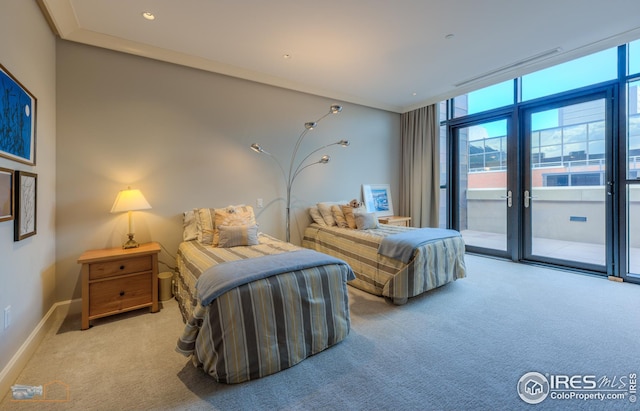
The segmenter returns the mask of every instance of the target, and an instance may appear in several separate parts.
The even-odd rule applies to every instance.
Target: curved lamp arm
[[[333,103],[330,107],[328,112],[314,122],[308,122],[304,124],[305,129],[300,135],[295,145],[291,158],[289,170],[289,176],[291,177],[293,171],[293,167],[298,150],[301,143],[307,133],[315,128],[319,122],[329,115],[332,114],[339,114],[342,110],[342,106]]]
[[[254,143],[249,147],[255,152],[268,155],[271,158],[276,162],[281,171],[284,181],[287,182],[288,180],[284,170],[280,162],[277,158],[267,151],[263,149],[260,145]]]
[[[303,164],[310,156],[319,151],[325,148],[335,145],[341,145],[342,147],[346,147],[350,144],[348,140],[340,140],[340,141],[323,146],[316,149],[309,153],[298,165],[295,171],[294,172],[294,176],[298,174],[299,174],[300,169],[303,165]]]
[[[330,156],[327,155],[323,155],[320,160],[317,161],[312,163],[308,164],[301,168],[299,167],[291,178],[289,184],[289,188],[292,186],[295,179],[303,170],[311,166],[318,164],[327,164],[330,160]]]
[[[342,112],[342,106],[335,104],[330,106],[329,112],[324,115],[314,122],[308,122],[304,124],[305,130],[301,133],[296,142],[291,158],[288,176],[277,158],[265,150],[259,145],[255,143],[250,146],[253,151],[268,155],[278,164],[286,184],[286,241],[290,242],[290,216],[291,188],[296,177],[305,169],[316,164],[327,164],[330,160],[329,155],[323,155],[319,161],[304,165],[305,161],[313,154],[320,150],[333,145],[340,145],[344,147],[349,145],[348,140],[341,140],[337,142],[326,145],[315,150],[310,153],[299,163],[295,170],[293,169],[298,150],[302,141],[307,133],[311,130],[316,127],[319,122],[330,114],[336,114]]]

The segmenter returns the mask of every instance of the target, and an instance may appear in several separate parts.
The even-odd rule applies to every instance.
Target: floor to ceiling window
[[[638,89],[640,82],[640,44],[639,40],[441,102],[441,143],[442,171],[441,197],[448,202],[441,204],[441,225],[461,230],[469,251],[505,257],[518,261],[529,261],[553,264],[636,281],[640,278],[640,100]],[[626,119],[618,113],[627,113]]]
[[[624,173],[620,178],[624,183],[624,187],[621,191],[623,196],[622,203],[621,218],[624,228],[620,242],[620,254],[622,277],[631,280],[637,280],[640,276],[640,91],[640,39],[628,45],[627,63],[626,94],[626,110],[627,116],[625,124],[626,134],[624,143],[620,144],[621,150],[621,157],[625,159],[625,167],[621,167]]]

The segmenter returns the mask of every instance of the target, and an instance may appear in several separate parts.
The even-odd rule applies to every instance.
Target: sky
[[[617,47],[526,75],[522,77],[522,102],[614,79],[617,77]],[[513,79],[468,94],[468,115],[507,105],[514,104]],[[537,130],[559,126],[557,110],[548,110],[535,115],[533,119],[533,130]],[[506,121],[496,121],[488,124],[476,128],[477,137],[484,133],[484,138],[501,136],[506,134]],[[629,73],[640,73],[640,39],[629,44]]]

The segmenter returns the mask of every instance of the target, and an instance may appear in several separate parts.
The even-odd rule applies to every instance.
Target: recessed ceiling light
[[[155,20],[155,15],[153,13],[149,12],[143,12],[142,15],[146,20],[151,20],[149,21]]]
[[[453,39],[455,35],[452,33],[445,35],[445,37],[444,38],[448,40],[452,39],[452,37]]]
[[[285,59],[290,59],[293,57],[289,54],[283,54],[282,58],[283,57]]]
[[[417,96],[417,92],[413,92],[412,95],[413,96]]]

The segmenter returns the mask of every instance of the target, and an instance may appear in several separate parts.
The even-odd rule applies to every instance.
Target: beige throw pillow
[[[331,210],[331,206],[337,203],[327,202],[322,202],[317,204],[318,209],[324,220],[327,226],[331,227],[336,225],[335,219],[333,217]]]
[[[313,221],[321,226],[325,226],[327,225],[319,211],[317,207],[318,206],[314,206],[309,208],[309,212],[311,217],[312,217]]]
[[[199,208],[195,214],[197,227],[197,240],[201,243],[205,245],[212,245],[213,241],[214,229],[214,221],[215,209],[211,208]]]
[[[354,229],[358,228],[357,227],[354,215],[355,212],[366,212],[366,208],[362,207],[355,208],[349,205],[343,205],[341,208],[347,224],[348,228]]]
[[[331,208],[332,215],[335,221],[336,221],[336,225],[341,228],[347,228],[349,227],[346,221],[345,216],[343,213],[342,208],[340,205],[332,205]]]
[[[242,206],[229,206],[225,208],[215,209],[215,217],[213,229],[213,246],[218,246],[219,242],[219,226],[251,226],[256,225],[255,215],[252,207],[244,205]]]

